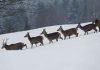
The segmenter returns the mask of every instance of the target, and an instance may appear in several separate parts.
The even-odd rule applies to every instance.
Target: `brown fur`
[[[3,43],[2,49],[5,48],[7,50],[22,50],[22,49],[25,45],[27,49],[27,45],[21,42],[20,42],[18,43],[7,45],[7,43]]]
[[[47,34],[46,30],[44,28],[41,34],[45,34],[44,35],[49,41],[49,43],[53,43],[52,39],[53,41],[55,38],[57,42],[58,40],[58,38],[63,39],[60,34],[61,33],[57,32]]]
[[[27,37],[31,44],[31,48],[32,48],[34,43],[35,44],[37,48],[37,43],[42,43],[39,45],[43,45],[43,37],[42,36],[30,37],[29,33],[28,33],[23,37]]]
[[[64,35],[64,39],[66,39],[67,36],[69,36],[69,40],[71,35],[76,35],[77,38],[78,36],[77,29],[76,28],[72,28],[67,30],[63,30],[62,26],[60,26],[60,28],[56,31],[62,31],[60,32]]]
[[[94,21],[96,26],[99,28],[99,33],[100,31],[100,20],[98,20],[97,17],[95,21]]]
[[[96,25],[94,24],[90,24],[83,26],[80,25],[80,22],[77,27],[78,28],[79,28],[85,32],[86,33],[84,35],[88,34],[89,31],[94,30],[94,32],[97,32]]]

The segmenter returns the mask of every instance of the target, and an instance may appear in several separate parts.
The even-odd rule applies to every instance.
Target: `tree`
[[[28,18],[26,16],[24,20],[25,20],[24,30],[29,30],[30,28],[29,24],[28,23]]]
[[[77,17],[78,18],[80,14],[79,9],[79,5],[77,1],[78,0],[73,0],[72,3],[72,5],[70,9],[71,14],[70,15],[70,19],[69,17],[70,21],[74,22],[77,21]]]
[[[12,20],[11,22],[9,17],[6,17],[4,23],[3,21],[4,25],[3,23],[4,31],[6,33],[14,32],[14,28],[12,22]]]
[[[46,8],[43,2],[39,1],[37,5],[37,9],[35,11],[36,16],[35,21],[36,27],[41,27],[46,26],[46,16],[47,18],[46,12]]]

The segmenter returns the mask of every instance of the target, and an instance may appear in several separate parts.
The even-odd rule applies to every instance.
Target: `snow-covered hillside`
[[[32,50],[31,47],[30,43],[27,38],[24,38],[25,34],[28,32],[30,32],[31,36],[35,36],[40,35],[40,34],[44,28],[46,29],[48,33],[51,33],[55,31],[59,28],[59,24],[58,26],[54,26],[41,28],[33,30],[26,31],[13,33],[8,34],[0,35],[0,48],[2,47],[2,40],[6,38],[8,38],[9,39],[7,43],[9,44],[19,42],[23,42],[27,44],[28,45],[28,49],[19,50],[13,51],[15,50],[9,51],[8,51],[4,49],[0,49],[0,66],[0,70],[100,70],[100,34],[99,32],[95,33],[93,33],[94,31],[89,32],[89,35],[84,35],[84,32],[79,29],[78,31],[79,35],[79,37],[72,36],[71,39],[62,40],[58,39],[60,40],[58,42],[54,41],[55,42],[51,44],[47,44],[50,42],[44,37],[45,38],[44,42],[45,44],[44,46],[40,46],[36,47],[35,48],[35,44],[33,49],[32,47]],[[78,24],[73,24],[75,25],[62,25],[64,29],[67,29],[78,26],[76,25]],[[81,25],[85,25],[89,23],[85,23]],[[63,35],[62,36],[63,38]]]

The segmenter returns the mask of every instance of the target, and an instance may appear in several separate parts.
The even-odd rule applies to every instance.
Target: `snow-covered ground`
[[[49,41],[44,37],[45,38],[44,42],[45,44],[44,46],[40,46],[36,47],[35,48],[35,44],[33,49],[32,47],[32,50],[31,47],[30,43],[27,38],[24,38],[24,35],[29,31],[31,36],[35,36],[40,35],[40,34],[44,28],[46,29],[48,33],[51,33],[56,31],[59,27],[59,25],[56,26],[46,27],[32,30],[20,32],[12,33],[8,34],[0,35],[0,70],[100,70],[100,34],[99,32],[95,33],[93,33],[94,31],[89,32],[89,35],[84,35],[84,32],[79,29],[78,31],[79,35],[79,37],[72,36],[71,39],[61,40],[57,41],[59,42],[54,41],[54,43],[50,44],[49,45]],[[10,51],[3,49],[1,49],[2,45],[2,40],[6,38],[8,38],[9,39],[7,43],[9,44],[19,42],[23,42],[27,44],[28,45],[28,49],[19,50],[13,51],[15,50]],[[64,29],[67,29],[78,26],[76,25],[78,24],[73,24],[75,25],[62,25]],[[89,23],[85,23],[81,25],[85,25]],[[63,38],[63,35],[62,36]]]

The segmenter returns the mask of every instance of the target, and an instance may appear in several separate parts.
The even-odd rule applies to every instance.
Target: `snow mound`
[[[35,44],[33,49],[29,48],[31,47],[30,43],[27,38],[24,38],[24,35],[28,32],[30,32],[31,36],[35,36],[40,35],[40,34],[42,31],[42,29],[46,29],[48,33],[53,33],[51,32],[57,31],[60,25],[56,25],[58,26],[45,27],[37,29],[27,31],[11,33],[9,34],[0,35],[0,48],[2,47],[2,40],[6,38],[8,38],[8,44],[19,42],[19,41],[22,42],[26,43],[28,45],[28,49],[19,50],[13,51],[15,50],[9,51],[4,49],[0,49],[0,66],[0,70],[100,70],[100,38],[100,34],[99,32],[95,33],[92,33],[95,31],[91,31],[90,30],[89,35],[84,35],[84,33],[83,31],[79,29],[78,31],[79,35],[79,37],[72,36],[71,39],[61,40],[57,41],[59,42],[53,41],[55,43],[49,44],[48,45],[49,41],[45,38],[44,42],[45,44],[46,45],[42,46],[35,47]],[[64,29],[67,29],[78,26],[76,25],[78,24],[75,24],[71,25],[62,25]],[[81,25],[85,25],[89,23],[85,23]],[[63,35],[62,36],[63,38]]]

